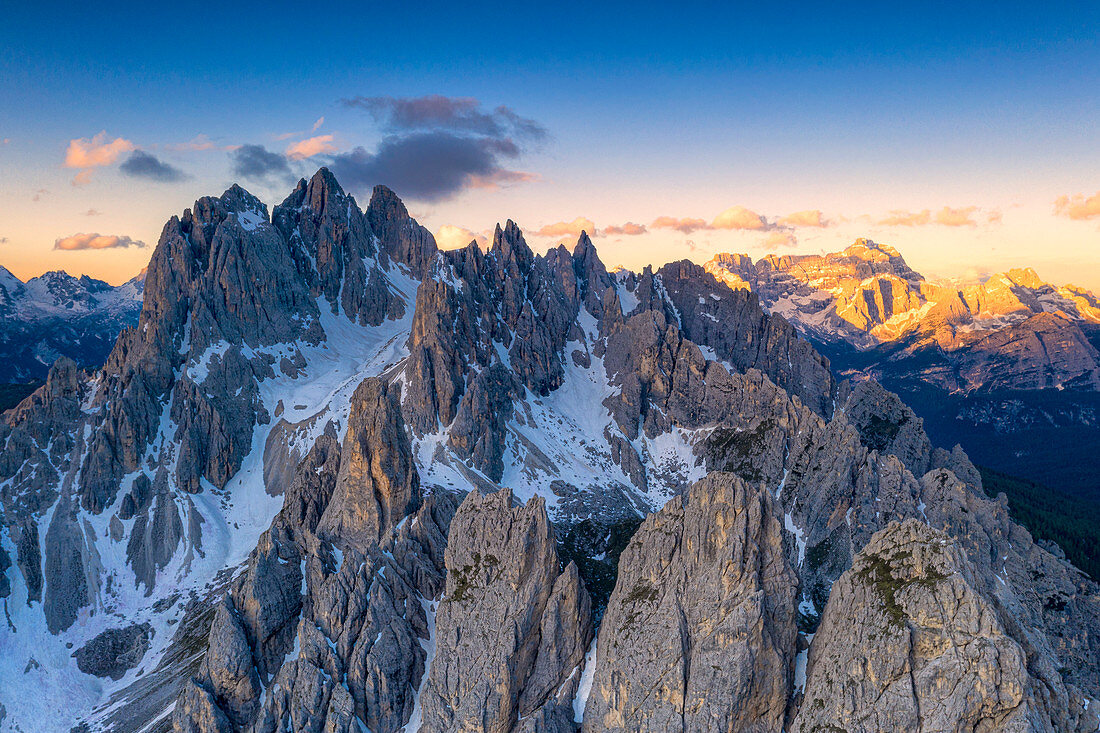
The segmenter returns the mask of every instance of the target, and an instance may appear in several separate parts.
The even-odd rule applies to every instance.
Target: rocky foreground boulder
[[[900,730],[923,731],[1089,731],[1097,729],[1097,712],[1067,710],[1066,701],[1029,674],[1028,654],[1006,629],[997,601],[986,596],[959,542],[912,518],[903,523],[894,523],[876,534],[835,585],[810,648],[804,695],[791,729],[800,733],[824,730],[867,731]]]

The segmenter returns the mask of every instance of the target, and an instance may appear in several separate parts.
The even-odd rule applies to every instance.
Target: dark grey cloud
[[[546,130],[536,121],[522,117],[504,105],[486,111],[476,99],[433,95],[413,98],[377,97],[358,97],[342,100],[343,106],[365,110],[386,134],[373,152],[360,147],[333,157],[331,168],[344,185],[355,192],[366,194],[374,184],[386,184],[402,196],[430,202],[448,198],[467,188],[491,188],[534,179],[533,174],[511,169],[508,164],[518,160],[529,148],[548,138]]]
[[[233,150],[230,154],[232,172],[236,176],[244,179],[257,180],[268,182],[277,181],[293,181],[295,177],[288,162],[287,158],[280,154],[269,151],[263,145],[247,144]]]
[[[501,163],[505,159],[515,159],[521,151],[512,141],[480,137],[468,137],[440,131],[387,136],[373,153],[360,147],[334,157],[330,167],[344,186],[354,191],[368,192],[375,184],[382,183],[395,190],[399,195],[430,202],[445,199],[468,187],[490,188],[501,184],[529,178],[529,174],[506,170]]]
[[[502,105],[490,111],[483,110],[478,99],[466,97],[448,97],[440,95],[399,98],[384,96],[371,97],[361,96],[340,100],[344,106],[365,110],[388,131],[396,133],[435,130],[483,136],[498,139],[510,137],[530,141],[539,141],[548,137],[545,128],[532,119],[521,117],[510,108]]]
[[[124,174],[133,177],[168,183],[181,181],[186,179],[187,175],[177,168],[160,160],[150,153],[139,149],[132,151],[126,160],[121,164],[120,169]]]

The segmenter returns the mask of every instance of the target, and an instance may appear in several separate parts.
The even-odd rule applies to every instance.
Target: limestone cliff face
[[[424,729],[442,731],[573,731],[573,703],[586,651],[593,635],[589,601],[574,564],[562,571],[543,501],[537,498],[522,507],[512,508],[512,492],[503,490],[485,497],[473,491],[463,502],[451,524],[446,554],[447,582],[436,616],[435,637],[436,653],[422,700]]]
[[[804,694],[792,731],[840,729],[852,731],[906,730],[923,731],[964,730],[1092,730],[1097,725],[1096,712],[1068,713],[1048,697],[1049,691],[1030,675],[1026,651],[1006,632],[996,603],[986,597],[960,543],[915,519],[878,531],[834,587],[809,652]]]
[[[400,389],[377,378],[371,378],[363,382],[355,391],[334,492],[319,522],[317,534],[336,545],[377,542],[388,536],[399,521],[416,510],[420,502],[419,478],[414,466],[400,407]]]
[[[796,638],[795,611],[798,577],[786,557],[783,531],[769,493],[750,486],[731,474],[713,473],[644,522],[619,560],[619,577],[599,632],[595,677],[584,715],[584,730],[767,731],[782,729],[791,685]]]

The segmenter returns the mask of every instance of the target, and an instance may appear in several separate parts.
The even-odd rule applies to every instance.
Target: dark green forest
[[[992,497],[1003,491],[1007,496],[1011,516],[1030,531],[1035,538],[1047,539],[1056,542],[1074,564],[1094,579],[1100,578],[1100,503],[1052,489],[1036,482],[1011,476],[989,468],[979,466],[984,489]]]

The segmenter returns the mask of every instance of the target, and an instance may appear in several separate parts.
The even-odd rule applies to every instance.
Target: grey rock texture
[[[829,363],[782,318],[765,313],[760,307],[758,297],[749,291],[726,287],[700,266],[687,260],[664,265],[657,273],[661,286],[678,313],[680,326],[686,338],[711,347],[719,359],[725,360],[741,373],[753,367],[760,370],[778,385],[823,416],[830,416],[836,387]]]
[[[146,623],[105,630],[72,654],[82,672],[100,677],[109,677],[114,680],[119,680],[129,670],[138,665],[148,648],[152,633],[150,625]]]
[[[795,609],[798,578],[787,559],[784,534],[771,495],[730,474],[713,473],[645,520],[620,558],[618,579],[599,632],[595,677],[584,715],[584,730],[754,731],[781,730],[791,687],[796,638]]]
[[[380,378],[372,378],[363,382],[355,391],[334,492],[317,529],[318,535],[340,546],[375,543],[387,536],[401,519],[417,509],[420,499],[419,478],[414,466],[400,406],[400,387],[387,386]]]
[[[985,598],[960,543],[912,518],[876,533],[835,586],[810,649],[805,694],[791,730],[798,731],[842,729],[852,731],[911,730],[917,731],[972,730],[1092,730],[1097,724],[1095,713],[1066,717],[1065,710],[1047,710],[1046,690],[1029,675],[1027,656],[1002,625],[996,605]]]
[[[512,493],[506,489],[484,497],[475,491],[466,497],[451,524],[446,554],[447,582],[437,613],[435,633],[436,653],[421,702],[425,729],[440,731],[570,730],[560,727],[562,719],[571,719],[572,701],[584,656],[592,636],[589,601],[574,564],[562,572],[543,499],[535,498],[522,507],[512,507]]]
[[[428,602],[443,593],[444,546],[455,503],[447,494],[422,499],[399,406],[399,389],[373,377],[363,382],[355,392],[346,436],[342,446],[330,426],[303,459],[284,495],[284,505],[222,602],[211,628],[209,649],[198,673],[181,693],[172,721],[177,731],[193,731],[230,730],[357,731],[362,723],[373,731],[396,732],[409,720],[428,659],[420,641],[429,639]]]

